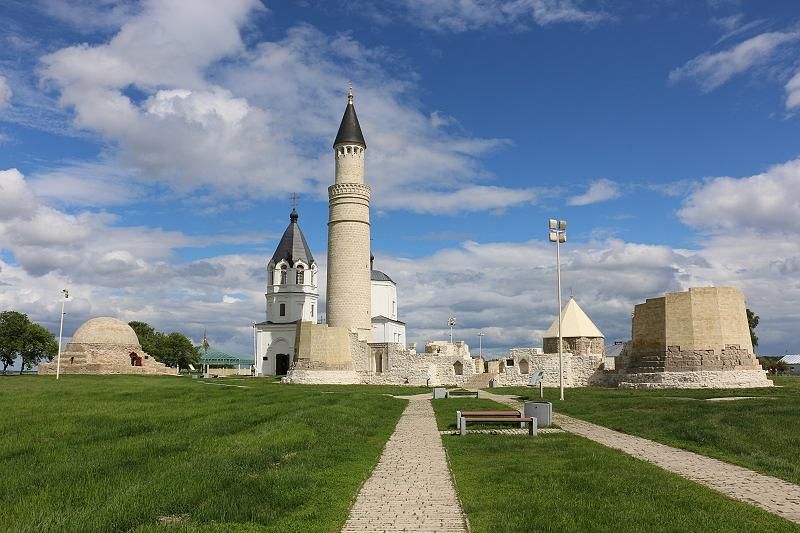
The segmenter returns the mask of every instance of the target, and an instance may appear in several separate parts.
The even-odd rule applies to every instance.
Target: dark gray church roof
[[[292,265],[297,261],[301,261],[310,266],[314,263],[314,259],[303,234],[297,222],[299,216],[294,208],[290,215],[290,222],[281,239],[270,262],[276,264],[282,260],[285,260]]]
[[[392,283],[395,283],[388,275],[381,271],[377,270],[371,270],[371,281],[388,281]]]
[[[348,103],[345,111],[336,137],[333,146],[344,143],[349,144],[358,144],[366,148],[366,144],[359,123],[354,106],[352,92],[348,96]]]

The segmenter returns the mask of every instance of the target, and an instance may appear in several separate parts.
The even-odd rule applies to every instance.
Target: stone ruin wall
[[[450,345],[442,343],[430,344],[426,347],[426,352],[419,353],[412,350],[406,350],[403,345],[392,343],[368,343],[362,343],[368,350],[360,349],[354,356],[354,362],[362,384],[382,384],[424,386],[433,386],[450,385],[463,386],[468,379],[475,374],[476,365],[469,353],[468,347],[464,343]],[[381,373],[375,370],[375,359],[376,355],[382,358],[383,366]],[[456,375],[453,365],[458,361],[462,366],[462,375]]]
[[[578,355],[595,355],[599,354],[601,355],[605,353],[604,339],[601,337],[588,338],[590,337],[562,337],[562,352]],[[543,352],[546,354],[558,354],[558,337],[554,338],[547,338],[543,339]]]
[[[529,385],[531,374],[540,370],[544,370],[543,383],[545,387],[559,387],[559,358],[558,354],[547,353],[543,354],[536,349],[530,348],[512,348],[509,353],[509,358],[513,359],[515,364],[511,366],[505,366],[503,372],[497,374],[495,378],[499,386],[514,386]],[[610,372],[604,370],[605,357],[600,354],[590,354],[575,355],[564,353],[563,357],[564,387],[605,386],[612,383],[612,377]],[[527,374],[521,373],[520,364],[523,360],[527,361],[529,370]]]

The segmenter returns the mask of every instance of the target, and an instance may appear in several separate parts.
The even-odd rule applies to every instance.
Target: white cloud
[[[89,33],[99,30],[107,30],[117,28],[134,15],[139,6],[139,1],[123,0],[36,0],[33,5],[50,16],[68,24],[80,31]]]
[[[510,1],[496,0],[404,0],[404,5],[408,12],[409,19],[420,26],[439,31],[461,32],[496,26],[526,26],[532,23],[542,26],[557,23],[571,23],[594,24],[611,19],[610,15],[602,11],[583,10],[581,0],[514,0]]]
[[[704,92],[710,92],[723,84],[736,75],[744,72],[755,66],[768,62],[781,45],[800,39],[800,32],[771,32],[760,34],[721,52],[713,53],[706,52],[696,57],[680,67],[673,70],[669,75],[669,81],[674,82],[685,80],[691,80],[696,82]]]
[[[800,158],[769,168],[766,172],[745,178],[719,177],[708,180],[706,184],[695,191],[686,199],[678,214],[683,222],[706,231],[723,232],[746,230],[763,233],[765,237],[776,236],[780,233],[787,232],[793,233],[795,240],[800,232]]]
[[[600,179],[591,183],[588,189],[584,194],[573,196],[568,199],[568,205],[577,206],[582,206],[614,199],[622,196],[618,186],[614,181],[607,179]]]
[[[13,94],[7,80],[4,76],[0,75],[0,111],[7,107],[10,101]]]
[[[478,158],[509,143],[505,140],[480,138],[449,131],[456,122],[440,112],[424,112],[413,99],[414,73],[398,77],[390,72],[396,64],[383,49],[368,49],[347,35],[329,36],[306,24],[291,28],[283,39],[246,48],[238,31],[248,15],[261,5],[253,0],[184,3],[172,1],[145,5],[107,44],[70,46],[43,57],[43,77],[60,91],[60,104],[75,111],[75,126],[98,133],[111,145],[111,162],[120,166],[118,172],[143,183],[157,181],[183,193],[203,188],[215,191],[218,199],[278,197],[294,191],[323,197],[331,179],[331,142],[345,104],[344,93],[349,78],[355,81],[357,107],[369,148],[367,180],[374,189],[377,208],[430,211],[430,201],[416,202],[419,197],[444,198],[444,212],[458,211],[457,199],[467,209],[490,209],[530,203],[534,194],[480,184],[493,177],[480,166]],[[59,176],[74,183],[85,178],[64,168],[50,172],[51,182]],[[466,197],[478,189],[489,195],[486,204],[471,203]]]
[[[786,103],[786,108],[790,110],[800,107],[800,72],[798,72],[786,83],[785,88],[787,94]]]

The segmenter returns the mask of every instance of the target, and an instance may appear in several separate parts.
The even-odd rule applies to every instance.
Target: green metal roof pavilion
[[[254,362],[252,357],[243,357],[238,355],[226,353],[212,348],[205,350],[201,349],[201,353],[200,364],[204,365],[217,366],[252,365]]]

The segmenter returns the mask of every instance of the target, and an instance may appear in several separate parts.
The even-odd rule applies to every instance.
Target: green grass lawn
[[[797,525],[747,504],[734,501],[718,493],[617,451],[567,433],[534,437],[475,434],[464,437],[445,435],[443,439],[458,491],[474,532],[585,532],[605,531],[617,533],[636,532],[656,533],[661,532],[797,532]]]
[[[545,389],[545,399],[553,401],[555,411],[599,424],[606,427],[713,457],[800,484],[800,463],[797,459],[797,444],[800,437],[800,378],[776,377],[774,382],[779,386],[766,389],[640,390],[589,388],[567,389],[564,402],[558,401],[558,389]],[[501,394],[514,394],[526,399],[538,399],[538,390],[516,386],[516,388],[491,389]],[[756,396],[760,398],[734,401],[705,401],[705,399],[723,396]]]
[[[339,531],[361,484],[370,475],[407,402],[387,396],[428,391],[406,387],[288,386],[257,379],[211,380],[211,384],[184,377],[83,376],[66,375],[57,383],[53,377],[23,376],[0,379],[0,530],[11,531],[147,531],[159,528],[159,518],[182,530]],[[228,387],[221,384],[242,385],[248,388]]]

